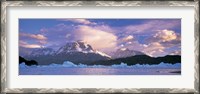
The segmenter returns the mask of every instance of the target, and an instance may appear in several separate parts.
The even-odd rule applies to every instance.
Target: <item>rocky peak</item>
[[[84,43],[86,42],[81,41],[78,41],[74,42],[69,42],[64,45],[65,46],[60,47],[56,53],[58,54],[61,53],[76,52],[83,52],[87,53],[88,52],[94,52],[93,48],[88,44]]]

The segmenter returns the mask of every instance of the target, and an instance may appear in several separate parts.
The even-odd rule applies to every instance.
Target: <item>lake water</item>
[[[182,70],[175,68],[168,68],[162,69],[156,68],[148,68],[142,69],[144,68],[140,68],[134,69],[136,68],[55,68],[51,67],[53,68],[21,68],[19,71],[19,75],[179,75],[182,73],[178,73]]]
[[[141,65],[137,64],[132,66],[128,66],[128,65],[123,63],[116,65],[109,66],[97,65],[89,66],[82,64],[76,65],[71,62],[68,62],[68,61],[61,64],[42,65],[36,66],[26,66],[25,63],[20,64],[19,67],[19,75],[181,75],[181,64],[179,63],[173,64],[161,63],[157,65]]]

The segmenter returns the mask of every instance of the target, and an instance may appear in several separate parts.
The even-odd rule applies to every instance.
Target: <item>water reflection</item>
[[[22,75],[181,75],[180,71],[182,70],[179,68],[147,68],[143,69],[145,68],[54,68],[36,67],[31,67],[29,68],[20,68],[19,70],[19,74]]]

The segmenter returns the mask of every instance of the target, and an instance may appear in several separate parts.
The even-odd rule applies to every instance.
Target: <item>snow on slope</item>
[[[96,53],[101,55],[107,57],[111,58],[112,57],[104,53],[99,51],[95,51]]]
[[[57,50],[54,50],[50,48],[39,48],[32,51],[31,54],[30,54],[27,56],[34,57],[40,56],[44,55],[42,56],[50,55],[54,55],[63,54],[72,53],[72,52],[74,53],[79,52],[87,54],[88,53],[92,53],[100,55],[106,57],[110,58],[112,57],[104,53],[93,49],[91,45],[84,43],[86,42],[81,41],[77,41],[75,42],[69,42],[65,44],[65,45],[61,47]]]
[[[118,49],[114,52],[112,52],[109,54],[113,57],[111,58],[123,58],[137,55],[145,55],[145,54],[139,51],[131,50],[130,50],[127,48],[120,48],[122,49]]]

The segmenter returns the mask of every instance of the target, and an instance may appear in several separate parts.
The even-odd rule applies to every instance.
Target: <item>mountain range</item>
[[[122,48],[118,49],[116,51],[112,52],[111,52],[108,54],[112,56],[112,59],[122,58],[129,57],[137,55],[146,55],[142,52],[133,50],[129,50],[128,48]]]
[[[98,51],[92,48],[92,46],[82,41],[78,41],[74,42],[69,42],[67,43],[63,46],[56,50],[55,50],[51,48],[40,48],[34,49],[30,52],[26,51],[27,53],[22,57],[25,58],[28,62],[28,60],[32,60],[36,61],[39,65],[45,65],[54,63],[57,64],[61,64],[65,61],[70,61],[74,63],[74,64],[78,64],[97,65],[106,65],[119,64],[122,62],[129,64],[127,65],[132,65],[137,63],[144,64],[156,64],[162,62],[170,63],[174,63],[181,62],[181,57],[179,56],[171,56],[159,57],[157,58],[151,57],[139,51],[130,50],[126,48],[123,48],[119,49],[114,52],[109,53],[109,55],[106,54],[100,51]]]
[[[111,58],[112,57],[104,53],[93,49],[90,45],[85,43],[81,41],[78,41],[74,42],[69,42],[65,44],[65,45],[61,47],[57,50],[54,50],[50,48],[43,48],[35,49],[29,54],[23,57],[29,60],[36,60],[38,63],[39,64],[43,65],[48,64],[55,63],[60,64],[64,62],[65,61],[70,61],[76,64],[82,63],[85,64],[96,61],[103,60],[110,60]]]

